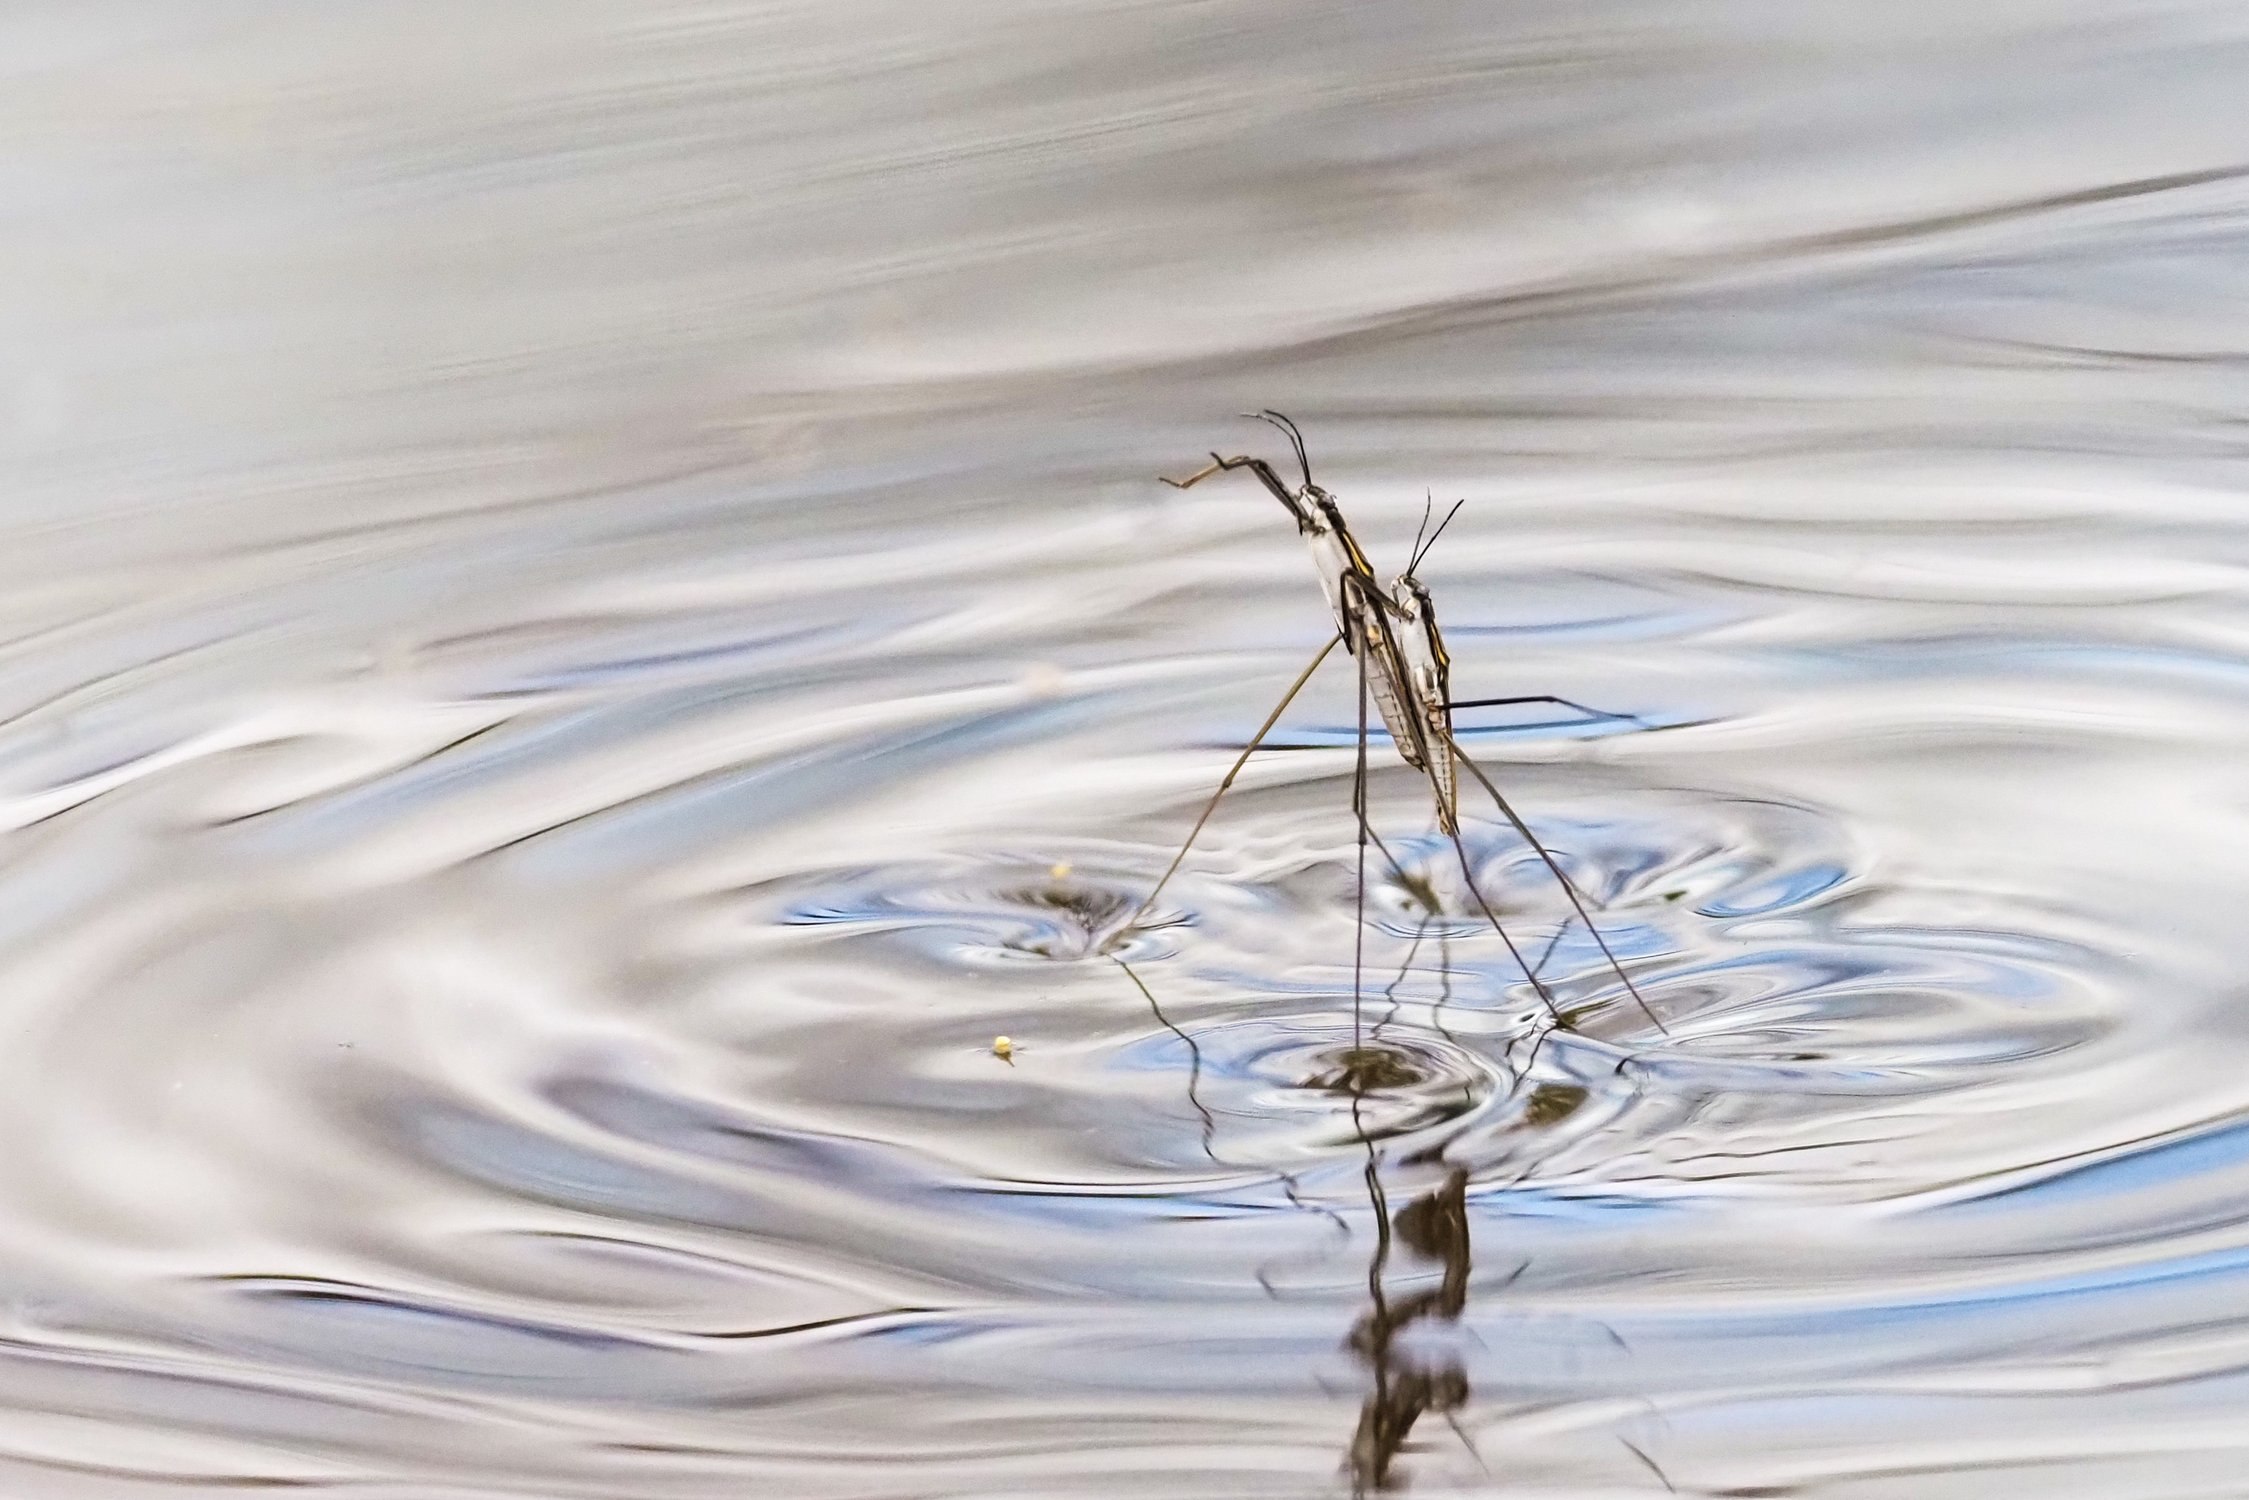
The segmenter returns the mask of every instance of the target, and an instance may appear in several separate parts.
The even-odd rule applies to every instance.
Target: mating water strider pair
[[[1550,852],[1458,742],[1451,716],[1456,709],[1537,703],[1552,704],[1595,719],[1633,719],[1546,694],[1458,701],[1451,697],[1450,663],[1430,592],[1417,576],[1417,568],[1460,508],[1458,502],[1432,532],[1426,514],[1407,567],[1385,590],[1352,533],[1334,497],[1314,482],[1301,432],[1286,415],[1268,409],[1251,415],[1276,427],[1290,440],[1303,480],[1292,489],[1263,458],[1212,454],[1210,465],[1184,479],[1164,481],[1183,490],[1217,473],[1247,468],[1290,513],[1309,548],[1337,630],[1301,672],[1226,773],[1168,868],[1117,934],[1128,932],[1152,907],[1243,767],[1334,647],[1342,643],[1357,662],[1359,689],[1357,760],[1352,801],[1359,839],[1359,900],[1363,910],[1366,848],[1371,841],[1403,878],[1404,872],[1371,827],[1367,807],[1368,702],[1371,698],[1401,758],[1428,778],[1437,824],[1455,849],[1469,891],[1552,1016],[1562,1020],[1553,996],[1501,923],[1480,889],[1459,830],[1458,771],[1464,767],[1553,875],[1625,989],[1660,1032],[1665,1029],[1592,920],[1583,897]]]

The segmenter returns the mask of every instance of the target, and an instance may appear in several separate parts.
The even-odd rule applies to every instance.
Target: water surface
[[[2249,673],[2242,367],[2249,362],[2249,21],[2225,4],[1402,6],[1080,3],[304,8],[24,7],[0,22],[8,193],[0,378],[6,632],[0,711],[0,1470],[10,1493],[109,1497],[315,1486],[363,1496],[1306,1496],[1398,1485],[1429,1495],[2219,1496],[2249,1463],[2249,1090],[2237,969]],[[1465,740],[1583,889],[1661,1025],[1635,1007],[1522,839],[1479,807],[1466,853],[1571,1023],[1561,1030],[1474,907],[1415,776],[1376,747],[1372,822],[1398,860],[1355,898],[1353,677],[1334,663],[1290,709],[1142,930],[1106,953],[1241,743],[1326,635],[1320,593],[1286,517],[1246,479],[1165,490],[1209,448],[1281,451],[1236,411],[1289,409],[1382,569],[1400,566],[1428,499],[1468,503],[1427,563],[1468,695],[1554,693],[1641,716],[1653,731],[1478,713]]]

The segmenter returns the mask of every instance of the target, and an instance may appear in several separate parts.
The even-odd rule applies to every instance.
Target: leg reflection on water
[[[1372,1377],[1342,1464],[1355,1496],[1401,1488],[1407,1477],[1397,1461],[1424,1415],[1440,1416],[1478,1466],[1490,1471],[1460,1419],[1472,1392],[1463,1362],[1442,1337],[1412,1338],[1413,1329],[1457,1325],[1464,1316],[1473,1265],[1467,1199],[1470,1171],[1445,1159],[1445,1143],[1428,1144],[1387,1159],[1379,1143],[1393,1134],[1368,1116],[1370,1105],[1414,1084],[1421,1074],[1383,1035],[1405,1007],[1399,992],[1429,930],[1425,923],[1415,934],[1399,973],[1382,993],[1389,1006],[1370,1031],[1298,1086],[1349,1098],[1353,1134],[1365,1155],[1362,1170],[1374,1237],[1366,1278],[1367,1306],[1344,1343]],[[1172,1020],[1140,974],[1125,959],[1109,955],[1162,1027],[1182,1043],[1188,1062],[1186,1102],[1199,1121],[1202,1151],[1214,1164],[1225,1161],[1216,1148],[1217,1118],[1199,1096],[1204,1057],[1195,1035]],[[1519,1124],[1533,1132],[1558,1124],[1586,1101],[1586,1089],[1574,1084],[1539,1083],[1522,1095]],[[1439,934],[1438,994],[1429,1014],[1433,1030],[1458,1044],[1442,1017],[1454,998],[1450,944]],[[1285,1170],[1274,1169],[1290,1204],[1322,1215],[1347,1237],[1351,1226],[1337,1209],[1303,1197],[1297,1177]],[[1385,1168],[1421,1183],[1439,1179],[1392,1214],[1384,1177]],[[1551,1028],[1537,1028],[1527,1062],[1509,1067],[1515,1091],[1525,1086]],[[1622,1447],[1665,1487],[1676,1492],[1664,1470],[1642,1448],[1619,1436]],[[1393,1297],[1392,1274],[1415,1277],[1414,1289]],[[1542,970],[1562,936],[1558,930],[1531,972]],[[1515,1280],[1510,1274],[1496,1285],[1502,1291]],[[1275,1294],[1261,1269],[1257,1279]]]
[[[1454,1166],[1437,1188],[1410,1201],[1391,1218],[1381,1183],[1377,1153],[1369,1140],[1366,1178],[1376,1223],[1376,1243],[1368,1274],[1370,1307],[1352,1331],[1347,1345],[1371,1368],[1374,1387],[1365,1402],[1345,1461],[1356,1494],[1392,1487],[1394,1460],[1421,1417],[1432,1410],[1451,1420],[1468,1399],[1469,1385],[1458,1359],[1450,1356],[1431,1358],[1400,1347],[1400,1335],[1421,1319],[1456,1323],[1464,1310],[1471,1263],[1465,1196],[1467,1172]],[[1393,1300],[1384,1284],[1394,1239],[1418,1257],[1442,1266],[1440,1284]]]
[[[1457,1323],[1465,1308],[1472,1263],[1464,1167],[1450,1166],[1438,1187],[1414,1199],[1391,1216],[1382,1176],[1382,1159],[1363,1116],[1367,1091],[1383,1086],[1378,1069],[1360,1067],[1350,1081],[1353,1127],[1365,1153],[1364,1175],[1376,1238],[1367,1274],[1369,1308],[1353,1328],[1346,1345],[1370,1370],[1374,1387],[1363,1404],[1344,1464],[1355,1495],[1391,1488],[1403,1478],[1393,1472],[1396,1459],[1424,1413],[1442,1414],[1472,1454],[1476,1451],[1456,1418],[1471,1392],[1458,1357],[1401,1346],[1401,1335],[1418,1322]],[[1439,1283],[1392,1300],[1387,1284],[1393,1245],[1399,1241],[1413,1257],[1442,1268]],[[1390,1002],[1389,1016],[1375,1028],[1377,1037],[1399,1010],[1398,994],[1429,927],[1426,920],[1416,933],[1398,974],[1384,993]],[[1438,1030],[1451,1039],[1440,1018],[1453,990],[1449,943],[1439,936],[1441,988],[1433,1017]],[[1425,883],[1412,893],[1433,918],[1442,908],[1432,888]],[[1416,1164],[1442,1163],[1443,1146],[1417,1154]]]
[[[1467,1201],[1468,1169],[1445,1162],[1442,1144],[1402,1158],[1400,1167],[1444,1171],[1440,1182],[1391,1214],[1383,1178],[1384,1160],[1363,1115],[1370,1079],[1364,1069],[1354,1083],[1351,1105],[1354,1129],[1365,1151],[1364,1175],[1375,1239],[1367,1274],[1368,1308],[1353,1327],[1345,1345],[1370,1372],[1373,1387],[1364,1402],[1343,1464],[1355,1496],[1402,1487],[1405,1476],[1395,1465],[1417,1424],[1427,1413],[1441,1416],[1478,1466],[1491,1473],[1459,1418],[1472,1392],[1461,1360],[1443,1340],[1406,1337],[1416,1324],[1453,1325],[1463,1319],[1473,1264]],[[1522,1120],[1534,1130],[1568,1116],[1586,1097],[1576,1086],[1538,1085],[1525,1099]],[[1400,1246],[1417,1262],[1424,1281],[1433,1265],[1437,1281],[1394,1298],[1389,1285],[1394,1249]],[[1646,1450],[1619,1434],[1616,1441],[1669,1492],[1678,1493],[1666,1471]],[[1495,1283],[1499,1291],[1511,1286],[1527,1263]],[[1619,1348],[1624,1340],[1599,1324]]]

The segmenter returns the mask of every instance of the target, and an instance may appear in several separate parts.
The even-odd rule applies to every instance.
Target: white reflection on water
[[[368,1494],[1271,1495],[1409,1478],[1423,1493],[1660,1489],[1820,1496],[2181,1495],[2235,1483],[2249,1326],[2236,942],[2249,627],[2241,589],[2248,21],[2222,4],[1315,6],[1252,4],[195,7],[117,2],[0,17],[6,664],[0,679],[0,1275],[0,1469],[12,1494],[357,1482]],[[1437,919],[1385,881],[1367,927],[1375,1032],[1353,1041],[1349,676],[1324,678],[1223,813],[1120,971],[1095,936],[1147,888],[1229,755],[1326,629],[1294,536],[1256,492],[1151,481],[1265,435],[1230,412],[1289,408],[1374,552],[1394,568],[1430,491],[1470,503],[1429,564],[1468,693],[1558,692],[1676,725],[1648,735],[1485,729],[1470,738],[1584,886],[1672,1034],[1647,1027],[1504,825],[1470,827],[1480,881],[1542,947],[1578,1027],[1529,1048],[1538,1002],[1462,906],[1402,768],[1375,783],[1385,838],[1449,900]]]

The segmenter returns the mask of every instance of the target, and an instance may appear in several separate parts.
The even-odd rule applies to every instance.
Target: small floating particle
[[[991,1050],[994,1055],[1012,1065],[1014,1049],[1014,1043],[1007,1035],[996,1036],[991,1045]]]
[[[1048,873],[1051,879],[1058,882],[1068,879],[1072,872],[1073,867],[1067,862],[1059,862],[1052,865]]]

